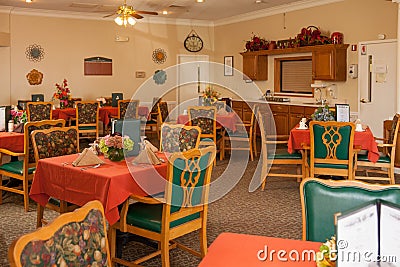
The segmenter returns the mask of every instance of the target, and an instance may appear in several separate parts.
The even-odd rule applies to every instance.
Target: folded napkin
[[[150,141],[146,140],[143,141],[145,147],[149,147],[149,150],[150,148],[153,152],[157,152],[158,150],[158,148],[153,145]]]
[[[132,162],[134,164],[149,164],[156,165],[161,164],[162,161],[159,159],[153,150],[153,148],[158,149],[156,148],[149,142],[144,141],[145,145],[145,147],[140,153]]]
[[[72,161],[72,165],[75,166],[84,166],[91,165],[102,164],[104,163],[101,159],[97,157],[91,149],[85,148],[83,151],[73,163]]]

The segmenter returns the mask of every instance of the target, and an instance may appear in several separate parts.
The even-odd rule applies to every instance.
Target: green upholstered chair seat
[[[78,126],[79,130],[95,130],[96,128],[96,126],[79,126],[79,128]]]
[[[162,208],[162,204],[152,204],[138,203],[134,203],[129,206],[126,223],[130,225],[146,229],[151,231],[160,233],[161,231]],[[200,214],[196,213],[170,223],[170,227],[173,228],[177,226],[196,219],[200,218]]]
[[[306,240],[320,242],[324,242],[335,234],[334,214],[350,210],[359,207],[365,203],[378,199],[382,199],[393,203],[400,204],[400,188],[388,188],[380,190],[372,190],[354,186],[350,186],[334,187],[325,185],[320,182],[312,180],[305,182],[303,190],[304,196],[306,230]]]
[[[388,156],[380,156],[377,162],[378,163],[390,163],[391,161],[390,157]],[[357,160],[360,161],[369,161],[368,156],[369,155],[357,155]]]
[[[320,163],[316,163],[314,164],[315,168],[327,168],[344,169],[348,169],[348,165],[346,164],[332,164]],[[310,160],[308,157],[308,163],[310,166]]]
[[[273,154],[272,153],[268,153],[268,159],[301,159],[302,157],[302,155],[301,154],[296,152],[291,154],[292,153],[290,153],[283,151],[281,152]]]
[[[23,174],[23,161],[14,161],[12,162],[6,163],[0,166],[0,170],[2,170],[13,173],[21,175]],[[28,174],[33,174],[36,168],[34,167],[32,167],[28,169]]]

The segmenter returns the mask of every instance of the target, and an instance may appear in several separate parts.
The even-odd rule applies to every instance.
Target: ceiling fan
[[[117,16],[114,20],[118,25],[122,25],[127,26],[127,24],[134,25],[136,22],[135,18],[136,19],[141,19],[144,17],[139,14],[154,15],[158,15],[158,13],[157,12],[147,11],[135,10],[133,7],[126,4],[126,0],[124,0],[124,4],[120,6],[116,12],[105,16],[102,18],[106,18],[114,15],[118,15]]]

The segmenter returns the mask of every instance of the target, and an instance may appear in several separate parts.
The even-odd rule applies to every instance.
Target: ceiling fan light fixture
[[[205,2],[205,0],[196,0],[197,3],[201,3]]]
[[[123,19],[119,16],[114,19],[115,23],[119,25],[120,26],[122,26],[124,23]]]
[[[25,0],[26,3],[31,3],[33,1],[31,0]]]
[[[163,15],[167,15],[168,13],[168,11],[167,10],[163,10],[162,13]]]
[[[132,26],[136,24],[136,20],[132,17],[129,17],[127,21],[128,21],[128,23]]]

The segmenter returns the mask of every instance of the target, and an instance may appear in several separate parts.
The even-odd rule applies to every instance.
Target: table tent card
[[[400,267],[399,255],[400,247],[400,206],[393,203],[378,199],[377,201],[369,202],[359,208],[337,215],[337,244],[338,250],[337,267],[358,267],[387,266]]]
[[[87,148],[86,147],[83,151],[73,163],[72,161],[72,165],[76,167],[77,166],[86,166],[91,165],[104,164],[104,163],[91,149]]]

